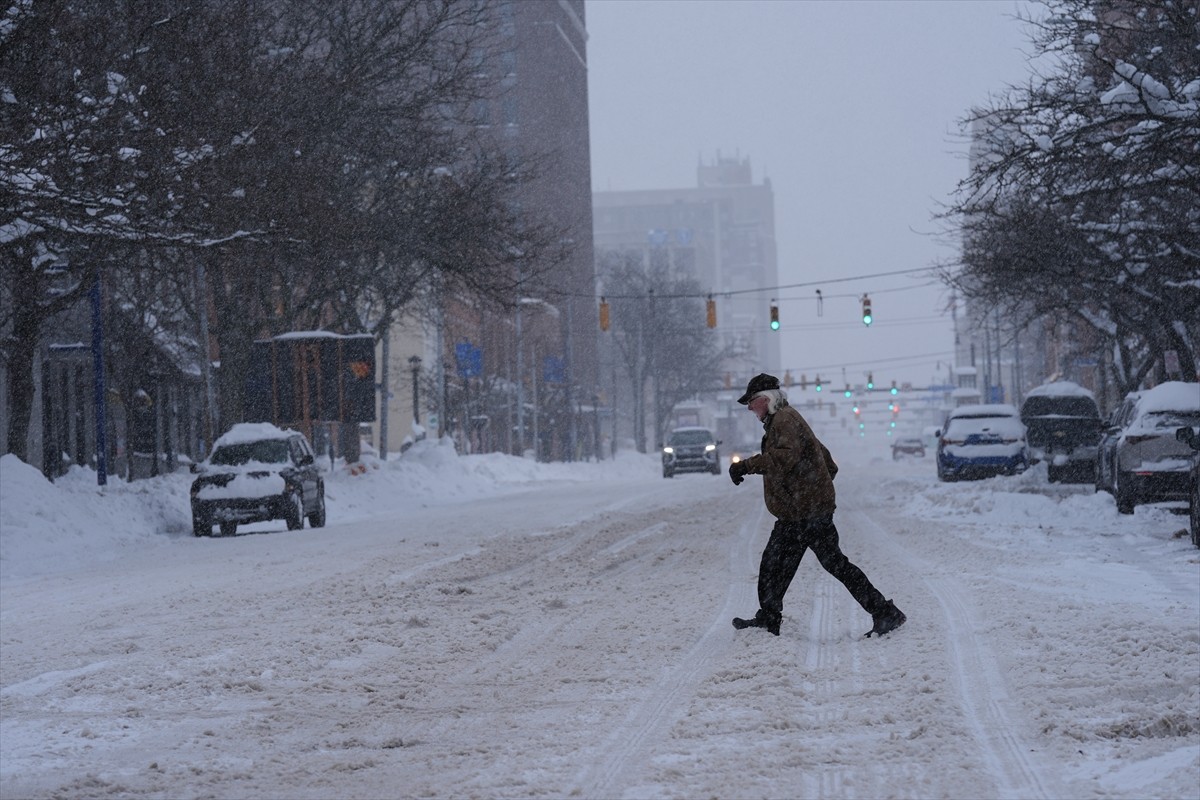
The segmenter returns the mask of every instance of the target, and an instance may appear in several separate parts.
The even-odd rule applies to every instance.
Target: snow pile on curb
[[[111,476],[107,486],[99,488],[94,470],[77,466],[54,482],[10,453],[0,458],[0,578],[31,577],[90,562],[115,560],[135,550],[178,543],[181,537],[191,538],[189,488],[194,476],[184,471],[130,483]],[[658,462],[654,456],[631,452],[603,462],[541,463],[502,454],[458,455],[449,441],[424,440],[386,463],[368,455],[355,475],[342,464],[325,474],[330,524],[391,514],[402,516],[408,509],[529,490],[548,481],[586,482],[615,475],[645,474],[648,480],[656,477]]]

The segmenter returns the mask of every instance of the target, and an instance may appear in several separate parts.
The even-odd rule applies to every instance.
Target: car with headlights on
[[[1007,404],[965,405],[952,411],[939,434],[936,462],[938,479],[947,482],[962,479],[975,479],[1004,474],[1011,475],[1022,472],[1029,467],[1030,455],[1025,429],[1014,406]]]
[[[1118,438],[1113,459],[1116,505],[1119,513],[1132,514],[1136,505],[1169,501],[1186,501],[1189,497],[1192,451],[1188,444],[1175,438],[1178,427],[1200,427],[1200,383],[1171,381],[1142,392],[1130,421]]]
[[[215,523],[223,535],[234,535],[239,524],[283,519],[289,530],[302,529],[306,517],[313,528],[323,527],[326,521],[325,495],[323,479],[315,462],[315,454],[306,437],[297,431],[281,429],[268,423],[241,423],[234,426],[217,440],[209,457],[191,469],[199,475],[192,484],[190,493],[194,536],[210,536]]]
[[[722,470],[718,448],[720,441],[716,440],[711,430],[703,427],[680,427],[671,431],[662,450],[662,469],[664,478],[672,478],[676,473],[689,472],[709,472],[713,474],[720,474]]]

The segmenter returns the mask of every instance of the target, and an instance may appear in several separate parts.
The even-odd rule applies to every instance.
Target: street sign
[[[456,370],[460,377],[467,378],[482,375],[482,350],[469,342],[463,342],[455,345]]]
[[[543,381],[547,383],[565,383],[565,361],[562,357],[546,356],[543,361]]]

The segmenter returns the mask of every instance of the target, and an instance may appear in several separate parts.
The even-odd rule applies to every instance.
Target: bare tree
[[[496,30],[489,5],[465,0],[351,0],[344,2],[249,0],[165,0],[155,3],[52,0],[13,6],[0,24],[0,115],[0,214],[0,323],[11,375],[26,375],[44,322],[87,290],[105,259],[117,283],[123,270],[158,270],[152,282],[132,277],[123,287],[175,285],[178,295],[192,297],[192,313],[206,300],[192,291],[196,263],[205,266],[214,315],[212,329],[221,351],[220,404],[232,421],[240,417],[253,338],[301,326],[368,330],[358,312],[364,302],[377,302],[384,325],[435,270],[441,282],[502,299],[512,296],[517,262],[552,264],[554,233],[521,217],[509,199],[523,172],[471,138],[461,121],[472,101],[491,89],[478,63]],[[10,383],[14,396],[10,447],[23,447],[33,389],[19,380]],[[75,270],[64,279],[62,263]]]
[[[647,452],[646,430],[649,424],[645,399],[648,393],[652,397],[655,442],[664,440],[671,409],[680,402],[718,386],[721,358],[716,335],[705,327],[705,309],[700,288],[692,278],[671,277],[657,269],[648,272],[637,256],[610,252],[601,257],[600,272],[611,307],[611,334],[633,398],[635,444],[639,452]]]
[[[967,296],[1027,316],[1069,316],[1093,328],[1111,345],[1116,378],[1125,390],[1134,389],[1169,349],[1177,352],[1188,373],[1194,373],[1200,339],[1200,283],[1200,83],[1200,35],[1196,3],[1164,0],[1130,3],[1119,0],[1049,0],[1045,14],[1025,20],[1033,28],[1035,50],[1048,72],[977,110],[966,121],[982,136],[975,144],[981,153],[945,215],[964,232],[963,258],[947,272],[946,280]]]

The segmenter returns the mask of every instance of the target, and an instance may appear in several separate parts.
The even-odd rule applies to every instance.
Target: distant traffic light
[[[844,391],[844,397],[848,398],[852,397],[852,391],[848,383]]]
[[[867,381],[867,390],[874,390],[873,373],[868,372]]]
[[[604,297],[601,297],[599,308],[599,324],[601,331],[608,331],[610,327],[610,306]]]
[[[790,371],[786,369],[783,383],[786,388],[790,388],[792,384],[792,377]]]
[[[711,329],[716,327],[717,323],[716,305],[715,301],[711,295],[709,295],[706,302],[706,326]]]
[[[862,298],[862,320],[864,325],[869,326],[873,323],[873,318],[871,308],[871,301],[868,295],[864,294]]]
[[[770,307],[770,328],[774,331],[778,331],[780,327],[779,314],[779,309],[777,304],[772,300]]]
[[[822,392],[822,380],[818,374],[815,378],[815,392]]]
[[[891,383],[890,394],[894,395],[898,394],[898,390],[895,379]]]
[[[801,374],[800,386],[802,391],[807,391],[807,379],[806,374]]]

